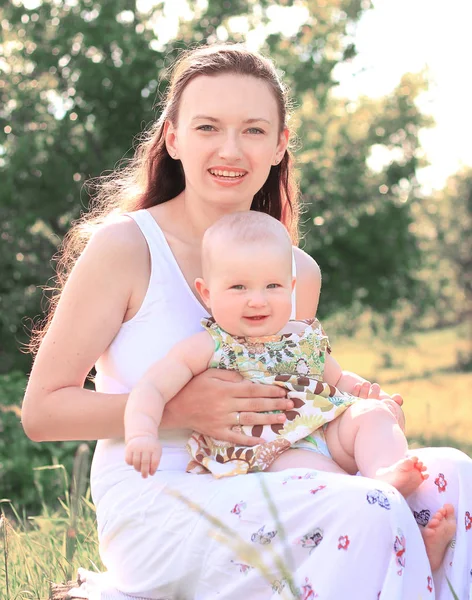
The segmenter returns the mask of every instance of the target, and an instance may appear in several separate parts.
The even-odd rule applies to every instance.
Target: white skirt
[[[267,600],[271,599],[370,600],[451,599],[447,578],[460,600],[471,600],[472,538],[472,460],[455,449],[434,448],[414,451],[428,467],[430,477],[409,500],[410,508],[398,492],[389,485],[370,479],[303,469],[291,469],[283,472],[250,474],[217,480],[211,475],[197,475],[174,471],[161,471],[144,481],[138,473],[130,471],[104,493],[96,504],[101,557],[108,570],[107,584],[129,595],[162,600]],[[454,505],[458,521],[456,538],[448,549],[441,569],[432,578],[420,531],[430,516],[446,502]],[[98,598],[99,576],[92,585]]]

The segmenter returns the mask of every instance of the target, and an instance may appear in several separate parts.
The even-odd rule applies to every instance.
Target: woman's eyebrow
[[[192,118],[192,121],[197,120],[205,120],[217,123],[221,121],[217,118],[206,115],[197,115]],[[265,122],[269,124],[271,124],[271,123],[268,119],[261,117],[257,117],[259,118],[250,118],[243,121],[244,124],[251,124],[257,122]]]
[[[219,119],[210,116],[204,115],[197,115],[192,118],[192,122],[194,120],[206,120],[214,122],[219,122]]]
[[[257,118],[253,118],[247,119],[243,122],[246,124],[249,124],[257,122],[265,122],[269,124],[271,124],[271,121],[265,118],[259,117]]]

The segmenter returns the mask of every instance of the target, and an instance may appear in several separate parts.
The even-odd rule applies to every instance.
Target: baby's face
[[[255,337],[274,335],[281,331],[290,318],[292,307],[291,300],[294,280],[292,280],[292,260],[291,253],[274,245],[252,244],[242,247],[229,243],[222,252],[213,253],[208,281],[210,309],[215,320],[224,329],[234,336]]]

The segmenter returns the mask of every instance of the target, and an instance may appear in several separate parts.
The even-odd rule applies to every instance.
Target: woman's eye
[[[258,128],[249,128],[247,131],[252,134],[264,134],[264,131]]]
[[[202,125],[198,127],[197,126],[197,130],[206,131],[213,131],[214,129],[215,128],[211,125]]]

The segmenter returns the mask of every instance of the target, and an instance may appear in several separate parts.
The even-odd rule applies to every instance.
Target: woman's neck
[[[181,228],[194,243],[200,243],[206,230],[220,218],[226,214],[250,209],[250,202],[245,206],[227,206],[223,207],[213,205],[200,201],[196,198],[192,198],[190,193],[184,190],[181,194],[171,201],[173,204],[173,209],[178,219]]]

